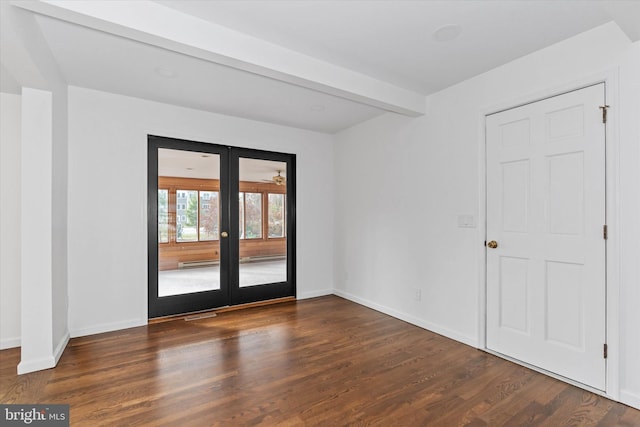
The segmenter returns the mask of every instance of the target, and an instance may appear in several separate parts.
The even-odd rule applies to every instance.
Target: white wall
[[[568,85],[591,75],[620,67],[620,102],[610,114],[618,114],[620,165],[614,173],[620,183],[618,229],[610,244],[622,242],[623,254],[620,260],[621,318],[623,324],[620,348],[610,349],[621,358],[620,387],[622,400],[640,407],[640,331],[638,263],[640,259],[638,219],[640,168],[638,153],[640,108],[638,104],[639,44],[631,44],[616,25],[610,23],[510,63],[430,96],[427,116],[414,119],[388,114],[339,133],[335,144],[336,186],[335,278],[336,293],[474,346],[482,346],[479,322],[483,233],[480,228],[458,228],[456,216],[469,214],[479,218],[483,114],[494,105],[513,105],[539,93]],[[416,287],[422,291],[422,301],[413,300]]]
[[[331,293],[333,276],[332,240],[333,226],[333,184],[330,179],[333,168],[332,136],[323,134],[210,113],[75,87],[70,87],[69,92],[69,212],[68,234],[69,276],[69,323],[72,337],[144,324],[147,320],[147,237],[146,228],[147,134],[151,134],[297,154],[297,297],[302,298]]]
[[[620,223],[620,264],[621,285],[620,294],[621,310],[620,314],[621,330],[621,373],[620,386],[621,400],[640,409],[640,198],[640,42],[636,42],[629,50],[629,55],[621,61],[620,76],[620,101],[621,105],[620,118],[622,125],[620,129],[620,195],[619,199]]]
[[[21,95],[0,93],[0,349],[4,349],[19,346],[21,333],[20,316],[20,285],[21,281],[20,272],[20,252],[21,248],[20,229],[21,222],[20,207],[21,202],[20,193],[21,101]]]

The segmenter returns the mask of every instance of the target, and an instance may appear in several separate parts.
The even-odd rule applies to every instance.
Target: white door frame
[[[486,249],[484,245],[486,238],[486,134],[485,130],[486,116],[492,114],[600,83],[605,83],[605,94],[606,104],[610,106],[605,134],[606,142],[606,214],[608,230],[606,265],[606,336],[608,347],[608,356],[606,366],[606,390],[603,392],[516,360],[508,359],[532,369],[590,391],[619,401],[620,340],[619,311],[620,243],[621,232],[620,228],[618,202],[619,198],[619,160],[618,68],[614,68],[543,90],[508,99],[481,109],[478,115],[478,192],[479,196],[477,237],[478,271],[478,348],[489,353],[496,354],[486,348]]]

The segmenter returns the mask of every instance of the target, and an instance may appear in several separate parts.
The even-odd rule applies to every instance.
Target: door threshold
[[[245,309],[276,304],[296,301],[296,297],[290,296],[291,297],[286,297],[248,303],[229,306],[225,306],[209,310],[185,313],[174,315],[148,319],[148,324],[162,323],[177,320],[181,320],[190,321],[213,317],[220,313],[221,313]]]
[[[216,317],[218,313],[214,312],[203,312],[205,313],[200,313],[191,315],[184,318],[185,321],[190,321],[203,319],[207,318]]]

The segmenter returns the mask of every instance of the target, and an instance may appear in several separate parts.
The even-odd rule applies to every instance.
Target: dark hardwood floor
[[[175,426],[239,426],[243,425],[324,426],[359,425],[401,426],[515,426],[530,425],[559,426],[640,426],[640,411],[622,405],[335,296],[220,313],[217,317],[191,321],[177,320],[71,340],[56,369],[19,376],[15,375],[20,349],[0,351],[0,402],[5,403],[70,403],[72,426],[123,426],[142,425]]]

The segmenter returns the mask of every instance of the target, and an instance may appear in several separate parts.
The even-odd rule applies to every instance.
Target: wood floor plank
[[[68,403],[71,408],[72,426],[337,426],[341,425],[392,426],[455,426],[484,427],[508,425],[555,426],[640,426],[640,411],[579,389],[507,361],[340,298],[333,296],[220,313],[215,317],[185,321],[181,319],[151,324],[143,327],[72,339],[55,369],[16,376],[19,349],[0,350],[0,401],[4,403]]]

